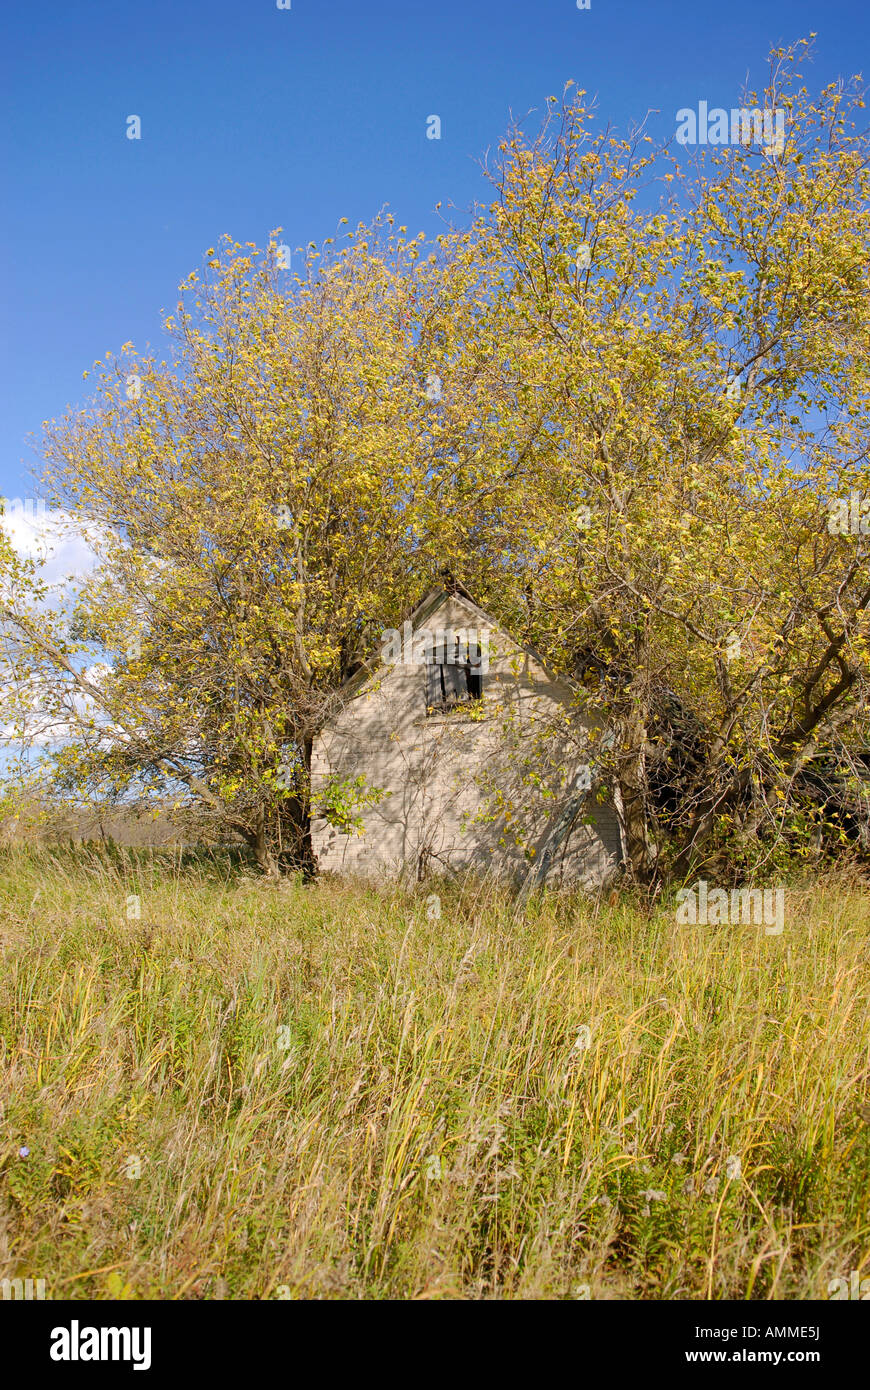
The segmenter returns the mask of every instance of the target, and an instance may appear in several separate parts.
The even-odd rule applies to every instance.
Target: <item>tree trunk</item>
[[[645,712],[639,704],[634,705],[623,723],[623,744],[618,767],[618,782],[622,804],[623,832],[626,856],[626,868],[631,879],[639,885],[648,886],[653,874],[653,861],[649,833],[649,793],[647,781],[646,755],[647,733]]]
[[[253,829],[247,833],[246,837],[255,855],[258,866],[267,877],[278,877],[279,873],[278,863],[273,853],[268,834],[266,823],[265,809],[261,804],[257,809]]]
[[[279,805],[281,856],[293,870],[301,870],[307,880],[313,878],[317,872],[317,861],[314,853],[311,832],[311,812],[310,775],[313,739],[306,737],[301,746],[304,770],[298,794],[283,799]]]

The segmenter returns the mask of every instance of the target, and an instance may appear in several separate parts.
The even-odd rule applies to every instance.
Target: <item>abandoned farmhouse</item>
[[[353,677],[344,688],[340,710],[322,729],[312,753],[312,795],[315,811],[329,785],[364,777],[366,787],[377,789],[379,800],[361,809],[362,833],[344,833],[320,813],[312,821],[312,843],[321,871],[378,878],[472,871],[528,885],[577,883],[594,891],[616,871],[622,856],[618,808],[597,788],[591,754],[600,731],[578,711],[574,687],[550,673],[533,652],[514,641],[465,592],[453,587],[433,589],[410,615],[403,640]]]

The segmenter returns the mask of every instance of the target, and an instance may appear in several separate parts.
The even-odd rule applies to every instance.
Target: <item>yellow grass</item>
[[[274,886],[241,876],[218,858],[173,865],[171,856],[15,850],[0,860],[0,1087],[0,1278],[45,1278],[48,1297],[277,1298],[826,1298],[829,1279],[869,1269],[868,892],[833,879],[789,891],[782,936],[751,926],[678,927],[672,903],[647,916],[626,900],[613,908],[575,896],[534,900],[517,921],[507,898],[471,886],[403,891],[327,884]],[[129,894],[141,898],[141,920],[127,920]]]

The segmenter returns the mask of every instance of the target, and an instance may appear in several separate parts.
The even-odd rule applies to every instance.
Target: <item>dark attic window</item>
[[[459,706],[482,700],[483,691],[483,675],[478,644],[447,636],[444,641],[436,641],[426,657],[426,715],[443,714]]]

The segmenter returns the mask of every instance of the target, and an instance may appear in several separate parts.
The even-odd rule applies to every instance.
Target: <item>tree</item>
[[[99,392],[91,407],[47,428],[44,486],[57,504],[94,536],[102,564],[77,597],[72,620],[49,620],[25,602],[7,602],[4,618],[27,650],[43,706],[64,720],[70,736],[53,758],[55,784],[115,796],[173,795],[181,806],[197,805],[248,841],[264,871],[275,872],[282,852],[293,864],[311,865],[308,779],[312,741],[347,679],[443,561],[437,532],[450,518],[443,501],[462,458],[468,487],[497,431],[484,339],[469,334],[486,281],[462,236],[421,257],[421,237],[408,239],[388,215],[369,230],[360,227],[342,252],[308,250],[302,276],[290,277],[274,239],[265,252],[225,240],[220,254],[211,250],[205,275],[192,274],[167,329],[175,348],[170,362],[137,356],[128,343],[118,357],[99,364]]]
[[[868,385],[870,227],[866,137],[854,124],[863,100],[858,89],[835,83],[813,101],[798,83],[798,49],[774,53],[766,92],[743,96],[745,107],[785,111],[787,136],[780,150],[744,143],[710,148],[694,162],[654,149],[642,130],[626,140],[595,128],[582,92],[556,103],[536,140],[516,129],[502,146],[493,179],[497,199],[475,229],[485,258],[505,264],[502,329],[511,372],[544,425],[523,457],[509,507],[487,512],[479,577],[497,612],[599,700],[617,737],[599,756],[622,793],[631,872],[645,883],[672,869],[680,876],[728,836],[777,838],[794,806],[803,771],[822,747],[844,758],[867,738],[870,523],[841,535],[828,521],[843,516],[844,499],[870,499]]]

